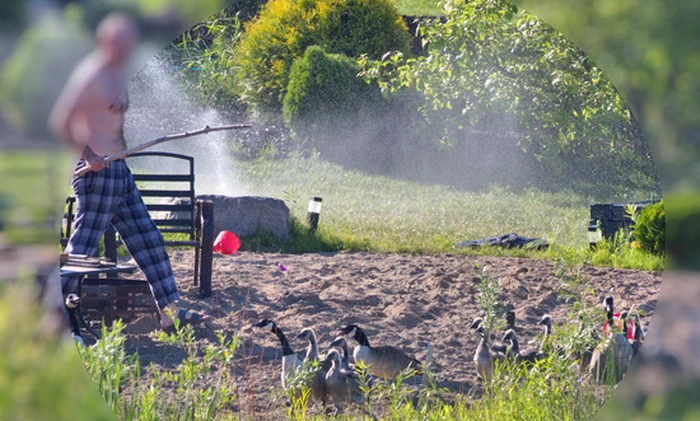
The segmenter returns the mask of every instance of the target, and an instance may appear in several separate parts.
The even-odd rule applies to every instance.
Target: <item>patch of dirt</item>
[[[247,414],[274,418],[286,411],[284,399],[270,392],[280,387],[281,351],[277,338],[269,332],[250,328],[251,324],[264,317],[274,319],[287,336],[296,352],[305,350],[306,343],[292,339],[304,327],[314,327],[322,353],[344,324],[356,323],[365,329],[371,345],[396,345],[421,360],[425,358],[429,343],[434,343],[435,378],[439,386],[448,388],[451,393],[469,393],[476,384],[476,373],[472,358],[478,340],[468,327],[480,311],[476,298],[479,279],[475,265],[482,267],[489,276],[499,280],[502,298],[516,311],[522,347],[527,350],[536,346],[541,329],[535,324],[544,313],[551,314],[555,324],[563,320],[570,307],[556,298],[561,279],[556,276],[558,269],[553,262],[532,259],[443,255],[436,256],[363,253],[332,253],[293,255],[241,252],[231,256],[214,255],[213,296],[203,300],[197,299],[198,289],[192,285],[193,252],[179,250],[171,252],[171,261],[183,295],[183,304],[214,317],[215,330],[198,327],[196,331],[198,345],[205,346],[216,341],[216,330],[227,335],[240,334],[243,346],[234,368],[238,400],[231,410]],[[633,305],[647,314],[642,320],[646,330],[654,313],[661,282],[661,273],[586,267],[581,273],[600,300],[606,293],[615,296],[617,309],[626,309]],[[185,356],[180,350],[154,342],[148,332],[158,326],[156,321],[147,317],[128,325],[128,351],[140,353],[142,365],[153,363],[172,368]],[[280,263],[289,270],[280,270]]]

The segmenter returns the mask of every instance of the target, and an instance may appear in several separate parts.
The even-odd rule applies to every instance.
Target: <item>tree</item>
[[[554,178],[570,175],[577,170],[588,171],[581,176],[590,176],[592,171],[608,169],[616,179],[627,179],[630,172],[653,174],[653,169],[642,139],[635,135],[631,113],[610,81],[592,61],[561,34],[532,15],[504,1],[498,0],[475,0],[470,2],[449,1],[444,4],[444,18],[424,26],[422,36],[427,46],[427,56],[405,59],[400,54],[375,64],[373,69],[365,69],[364,74],[377,79],[387,92],[414,86],[425,95],[427,100],[422,109],[425,117],[442,129],[442,142],[452,145],[491,137],[509,138],[539,162]],[[619,157],[624,157],[624,167],[620,166]],[[649,186],[654,180],[644,180]]]

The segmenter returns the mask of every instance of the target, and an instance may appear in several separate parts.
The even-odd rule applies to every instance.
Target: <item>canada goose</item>
[[[312,328],[303,328],[300,332],[295,339],[299,339],[306,340],[309,342],[305,356],[303,361],[310,362],[319,359],[318,345],[317,338]]]
[[[475,330],[478,335],[479,335],[480,339],[475,352],[473,359],[476,365],[477,373],[478,377],[485,381],[489,380],[493,374],[493,357],[489,348],[487,337],[487,333],[480,323]]]
[[[287,382],[297,371],[302,365],[302,361],[289,345],[289,343],[284,334],[274,321],[267,319],[263,319],[263,320],[253,325],[254,327],[268,329],[277,336],[281,344],[283,352],[282,359],[282,363],[281,382],[283,389],[287,389]]]
[[[325,376],[325,381],[327,385],[329,394],[340,411],[342,411],[344,402],[352,402],[358,404],[362,403],[364,397],[359,376],[355,371],[342,369],[341,357],[337,350],[333,349],[327,353],[326,360],[331,361],[331,365]]]
[[[505,313],[506,323],[506,330],[510,329],[515,330],[516,326],[516,315],[514,310],[510,310]],[[501,354],[506,354],[508,351],[508,344],[501,342],[494,342],[491,346],[491,350]]]
[[[551,342],[551,337],[553,330],[553,321],[551,315],[545,314],[537,324],[543,326],[544,331],[543,334],[543,338],[539,348],[539,352],[543,357],[549,352],[553,352],[557,354],[561,354],[563,352],[563,348],[560,346],[553,346]]]
[[[600,382],[605,381],[605,374],[609,371],[614,374],[614,378],[616,383],[622,379],[628,368],[632,357],[633,351],[632,347],[624,334],[616,333],[613,317],[614,312],[613,305],[613,297],[607,296],[604,300],[608,325],[610,328],[610,335],[594,348],[589,367],[589,372]],[[608,367],[611,362],[613,367]]]
[[[386,346],[372,347],[369,342],[363,330],[358,326],[354,324],[350,324],[340,330],[340,335],[353,337],[359,344],[353,349],[353,357],[356,362],[362,361],[368,368],[371,374],[388,379],[392,379],[399,375],[402,371],[411,368],[420,371],[421,363],[416,359],[408,355],[403,351],[393,346]]]
[[[322,405],[326,407],[328,395],[328,388],[325,380],[327,372],[331,366],[331,361],[327,359],[320,360],[318,349],[317,339],[313,329],[304,327],[296,337],[296,339],[304,339],[309,342],[304,360],[304,364],[313,364],[315,360],[319,362],[312,376],[310,387],[312,395],[315,399],[321,401]]]
[[[349,358],[349,352],[348,345],[346,339],[342,336],[338,336],[333,340],[329,346],[331,348],[339,348],[342,352],[340,363],[342,368],[346,370],[354,370],[354,365],[350,363]]]
[[[508,329],[504,335],[502,339],[504,342],[509,343],[509,353],[505,355],[514,359],[516,363],[534,363],[535,361],[543,356],[538,350],[533,350],[523,354],[520,352],[519,341],[517,335],[513,329]]]

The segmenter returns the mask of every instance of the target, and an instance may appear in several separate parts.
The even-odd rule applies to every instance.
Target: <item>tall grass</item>
[[[148,374],[143,376],[136,356],[126,356],[121,323],[116,323],[111,331],[103,330],[103,339],[95,346],[81,349],[85,364],[111,408],[124,420],[216,420],[239,419],[283,419],[299,421],[336,419],[429,420],[585,420],[594,414],[613,390],[614,381],[610,379],[601,385],[589,377],[578,361],[578,350],[583,345],[590,347],[585,335],[575,335],[581,331],[578,321],[588,317],[592,326],[599,325],[602,315],[593,307],[585,306],[586,284],[573,267],[563,264],[561,269],[567,276],[561,296],[570,300],[572,307],[568,320],[559,325],[552,337],[547,355],[532,366],[521,365],[509,360],[502,364],[496,364],[495,374],[490,380],[478,384],[473,394],[447,399],[446,391],[433,382],[429,369],[424,386],[409,380],[417,373],[408,371],[391,382],[378,381],[371,388],[365,384],[364,390],[369,396],[364,404],[346,407],[346,411],[333,416],[311,411],[309,380],[318,366],[309,365],[290,380],[286,392],[279,389],[273,393],[290,403],[264,414],[236,412],[231,405],[237,402],[235,385],[238,379],[230,369],[238,358],[238,338],[227,339],[220,335],[218,344],[199,349],[194,340],[192,327],[178,328],[178,334],[158,333],[154,339],[184,349],[187,355],[176,368],[168,370],[152,364],[146,370]],[[498,285],[482,272],[480,302],[486,313],[498,313],[497,303],[488,298],[499,293]]]
[[[103,327],[101,340],[91,347],[79,347],[80,354],[84,360],[86,368],[108,405],[122,420],[182,420],[186,421],[220,419],[228,419],[230,406],[235,400],[236,395],[232,389],[232,363],[239,345],[238,337],[226,338],[222,333],[217,336],[218,342],[201,350],[194,344],[194,332],[191,326],[180,327],[177,322],[177,332],[172,334],[161,332],[155,335],[157,341],[183,348],[187,355],[173,371],[151,364],[146,370],[148,376],[142,376],[138,354],[127,355],[125,348],[124,324],[117,320],[110,329]],[[223,369],[215,370],[215,363]]]

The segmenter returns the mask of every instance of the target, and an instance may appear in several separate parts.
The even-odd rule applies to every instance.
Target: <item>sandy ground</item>
[[[490,277],[498,279],[501,289],[501,301],[515,307],[522,349],[536,348],[540,330],[536,323],[544,313],[551,313],[555,323],[562,320],[570,307],[557,298],[559,268],[553,262],[530,259],[442,255],[438,256],[361,253],[338,253],[287,255],[243,252],[230,256],[214,255],[213,297],[202,300],[197,298],[198,289],[192,285],[192,251],[175,251],[170,255],[186,305],[212,316],[216,331],[229,335],[240,334],[243,341],[240,359],[235,367],[238,399],[232,410],[250,414],[279,414],[283,398],[271,397],[278,386],[281,363],[281,349],[275,335],[249,327],[263,317],[274,319],[290,340],[292,347],[299,352],[307,345],[293,338],[304,327],[314,327],[323,351],[341,327],[353,322],[364,328],[372,345],[396,345],[422,360],[430,342],[435,344],[433,359],[435,380],[452,393],[470,393],[477,382],[472,358],[477,341],[469,329],[472,319],[480,313],[476,298],[479,279],[475,264],[480,265]],[[591,267],[583,267],[581,274],[599,297],[610,294],[616,298],[616,309],[627,309],[633,304],[648,315],[641,320],[646,330],[655,313],[661,282],[661,273]],[[153,363],[166,367],[175,367],[184,357],[183,350],[154,341],[149,333],[157,324],[152,317],[144,317],[127,325],[129,352],[138,352],[143,366]],[[197,327],[197,342],[203,346],[216,340],[214,331]],[[289,270],[280,270],[280,263]]]

